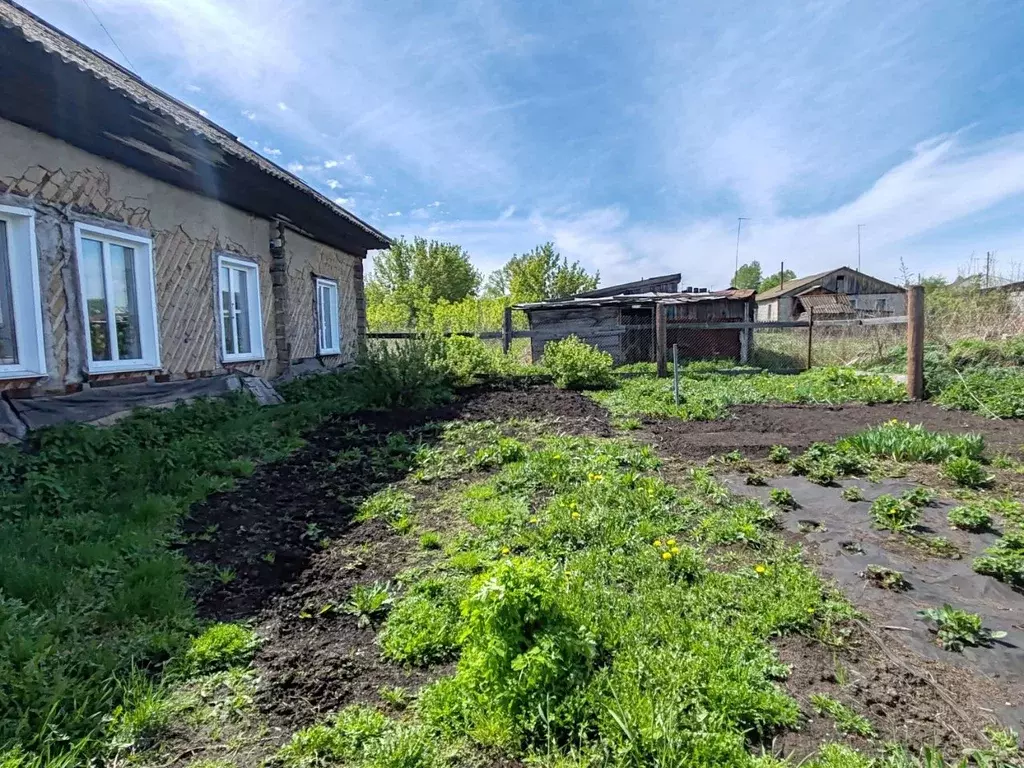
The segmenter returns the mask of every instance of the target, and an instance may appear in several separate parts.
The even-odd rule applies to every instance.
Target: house
[[[844,266],[795,280],[789,280],[756,296],[758,322],[805,320],[808,311],[828,314],[830,319],[853,317],[901,315],[906,313],[906,293],[904,288],[872,277],[853,269]]]
[[[270,378],[297,371],[334,367],[352,360],[365,336],[363,261],[368,251],[388,247],[389,238],[253,150],[196,111],[16,5],[0,0],[0,197],[0,387],[4,409],[33,410],[25,399],[89,391],[93,400],[117,400],[116,389],[130,402],[146,402],[138,387],[100,389],[112,385],[149,385],[149,390],[200,392],[199,381],[254,376]],[[55,401],[46,406],[51,412],[64,407]]]
[[[680,273],[606,287],[565,298],[517,305],[513,308],[526,312],[531,335],[531,350],[534,361],[541,358],[546,343],[573,335],[609,353],[617,364],[655,361],[655,309],[659,303],[665,306],[667,345],[677,344],[682,359],[727,358],[744,359],[749,348],[749,331],[721,329],[687,329],[686,324],[699,323],[741,322],[754,316],[754,291],[732,289],[716,292],[690,287],[679,291]]]

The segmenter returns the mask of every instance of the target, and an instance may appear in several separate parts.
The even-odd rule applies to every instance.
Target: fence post
[[[679,405],[679,379],[678,356],[678,344],[672,344],[673,360],[673,388],[674,404],[677,408]]]
[[[914,285],[907,288],[907,392],[909,397],[914,400],[923,399],[924,393],[923,363],[924,349],[924,290],[922,285]]]
[[[502,329],[502,348],[503,354],[508,354],[511,346],[513,325],[512,324],[512,307],[507,305],[504,309]]]
[[[807,316],[808,314],[808,336],[807,359],[807,368],[809,371],[812,366],[812,351],[813,329],[813,307],[808,307]]]
[[[749,350],[752,333],[752,329],[748,328],[743,328],[740,332],[740,364],[745,364],[749,363],[750,349]],[[749,305],[744,307],[743,316],[744,322],[752,322],[751,316],[751,306]]]
[[[657,377],[667,377],[667,359],[666,361],[667,345],[666,312],[665,305],[659,302],[655,307],[655,341],[656,351]]]

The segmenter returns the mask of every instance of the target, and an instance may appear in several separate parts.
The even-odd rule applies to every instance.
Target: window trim
[[[84,222],[74,222],[74,235],[76,259],[79,276],[79,291],[87,356],[86,364],[89,374],[100,374],[159,370],[161,366],[160,355],[160,338],[152,239],[123,231],[106,228]],[[93,361],[87,302],[85,296],[85,276],[81,259],[83,238],[90,236],[108,243],[130,247],[138,254],[144,254],[136,274],[136,298],[139,305],[139,334],[143,355],[141,360],[128,362],[119,360],[103,361]],[[150,311],[146,312],[143,306],[143,288],[148,291]],[[151,324],[151,334],[147,335],[147,327]],[[148,272],[148,280],[146,275],[142,271]]]
[[[39,378],[47,376],[43,331],[42,304],[35,226],[35,210],[0,204],[0,218],[6,225],[8,260],[11,273],[13,310],[15,319],[15,339],[18,349],[19,363],[0,364],[0,379]],[[27,280],[31,287],[28,300],[17,284]],[[21,245],[27,245],[28,259],[19,258],[20,250],[17,243],[19,239],[24,241]],[[29,275],[22,275],[23,263],[27,263]]]
[[[216,320],[219,340],[219,347],[222,363],[235,363],[261,361],[265,360],[262,308],[261,303],[259,266],[258,262],[224,254],[218,254],[216,264],[216,274],[215,278],[216,288],[217,316]],[[220,281],[222,267],[245,270],[253,275],[255,279],[254,290],[248,291],[249,312],[250,316],[249,329],[251,351],[246,353],[229,354],[226,349],[226,339],[224,335],[223,316],[223,293]]]
[[[338,281],[333,279],[317,277],[315,281],[317,318],[317,345],[318,355],[337,355],[341,353],[341,335],[339,302],[340,296]],[[321,313],[321,289],[324,287],[332,288],[334,293],[334,299],[332,315],[335,346],[326,348],[323,343],[323,319]]]

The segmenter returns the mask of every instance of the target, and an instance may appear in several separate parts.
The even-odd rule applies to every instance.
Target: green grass
[[[178,524],[190,505],[252,473],[258,463],[281,459],[301,445],[301,433],[331,414],[351,412],[364,405],[359,377],[346,374],[303,378],[281,388],[289,403],[264,409],[240,395],[161,410],[142,411],[106,429],[74,424],[33,433],[28,450],[0,446],[0,764],[25,765],[81,764],[103,751],[112,725],[108,718],[145,678],[132,672],[139,667],[158,671],[162,665],[192,673],[236,661],[252,649],[245,629],[220,626],[201,634],[186,587],[190,566],[171,547],[178,535]],[[226,571],[215,576],[222,582],[234,576]]]
[[[384,656],[404,664],[426,666],[457,659],[454,673],[425,688],[401,721],[368,710],[347,710],[335,720],[300,732],[279,755],[286,766],[308,765],[322,759],[356,766],[461,764],[454,755],[496,750],[522,760],[559,758],[623,765],[759,766],[747,749],[748,738],[798,723],[799,707],[776,683],[785,672],[768,641],[778,633],[803,632],[826,639],[851,612],[777,536],[774,515],[755,501],[734,501],[706,470],[695,471],[683,488],[675,489],[653,474],[659,464],[649,449],[620,441],[541,437],[488,477],[445,497],[445,509],[462,515],[470,527],[448,542],[441,558],[401,579],[408,587],[385,620],[379,639]],[[727,543],[749,548],[753,562],[710,568],[716,546]],[[444,447],[456,462],[464,448]],[[413,755],[404,762],[389,762],[398,753]]]
[[[832,697],[820,694],[812,694],[810,698],[812,706],[819,714],[827,715],[833,720],[840,731],[870,738],[874,736],[875,732],[869,720]]]
[[[782,375],[763,373],[752,375],[691,374],[683,377],[680,383],[681,402],[678,407],[674,405],[671,378],[660,379],[647,375],[623,379],[616,389],[590,393],[593,398],[607,407],[619,418],[641,415],[669,416],[692,420],[710,420],[723,417],[731,405],[775,402],[836,404],[846,402],[899,402],[907,399],[903,386],[884,376],[861,376],[849,369],[835,368],[820,368],[793,375]]]
[[[948,434],[932,432],[919,425],[915,425],[894,420],[840,440],[837,444],[838,449],[848,449],[876,458],[905,462],[939,463],[952,457],[963,456],[974,459],[980,458],[984,450],[984,438],[977,434]]]

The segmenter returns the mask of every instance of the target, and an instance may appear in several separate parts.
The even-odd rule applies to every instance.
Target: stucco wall
[[[338,283],[338,309],[341,340],[341,355],[324,356],[321,363],[330,368],[352,361],[356,356],[362,335],[361,319],[364,315],[362,285],[362,259],[305,237],[299,233],[290,230],[286,232],[285,249],[287,259],[289,315],[287,324],[291,358],[296,362],[317,357],[318,327],[315,285],[315,277],[333,279]]]
[[[153,238],[162,371],[176,378],[221,372],[219,332],[215,317],[215,255],[224,251],[259,262],[266,361],[231,365],[230,369],[266,376],[276,375],[278,367],[273,348],[275,333],[270,269],[270,222],[154,179],[14,123],[0,120],[0,203],[35,208],[48,380],[33,387],[52,391],[83,380],[86,361],[85,341],[74,250],[73,223],[79,220]],[[0,387],[28,385],[0,381]]]

